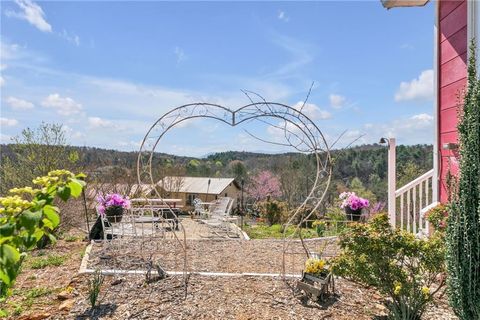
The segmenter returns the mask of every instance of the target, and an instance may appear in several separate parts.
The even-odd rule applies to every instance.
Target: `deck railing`
[[[424,217],[424,209],[433,203],[433,180],[434,170],[432,169],[414,180],[395,191],[395,202],[396,208],[395,225],[400,228],[415,234],[421,232],[427,235],[429,234],[429,226]]]

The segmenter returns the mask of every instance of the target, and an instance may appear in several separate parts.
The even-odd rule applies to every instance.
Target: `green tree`
[[[189,161],[186,167],[187,169],[187,174],[190,175],[197,175],[200,164],[200,161],[196,159],[193,159]]]
[[[362,182],[359,178],[355,177],[356,178],[353,178],[350,184],[350,191],[352,191],[356,193],[356,195],[369,200],[370,203],[375,203],[377,199],[376,198],[375,194],[371,191],[365,188]]]
[[[58,168],[62,168],[72,170],[78,169],[79,153],[68,146],[63,126],[59,124],[42,123],[37,129],[33,130],[29,128],[24,129],[20,135],[12,139],[13,144],[9,145],[13,154],[9,156],[2,156],[1,167],[0,171],[2,182],[0,188],[1,194],[5,194],[8,190],[14,186],[23,185],[31,185],[31,181],[38,176],[44,176],[49,172]]]
[[[426,172],[415,162],[413,161],[408,161],[407,163],[400,167],[400,169],[397,174],[398,175],[398,179],[397,186],[401,187],[422,175],[422,174]]]
[[[451,204],[447,226],[447,261],[449,297],[452,306],[459,318],[466,320],[475,319],[480,319],[480,82],[476,73],[475,47],[472,39],[468,70],[468,87],[464,99],[460,122],[458,126],[460,149],[460,173],[457,199],[453,200]]]
[[[247,170],[243,162],[239,160],[234,160],[229,163],[229,170],[230,172],[237,181],[239,181],[242,179],[246,179],[247,175]]]

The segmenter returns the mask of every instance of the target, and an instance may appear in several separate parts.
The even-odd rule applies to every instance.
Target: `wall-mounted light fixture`
[[[457,143],[445,143],[442,145],[442,149],[445,150],[458,150],[459,148],[459,144]]]

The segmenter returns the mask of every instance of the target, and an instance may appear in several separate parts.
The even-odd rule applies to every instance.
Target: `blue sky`
[[[295,106],[304,99],[311,83],[315,83],[305,113],[313,118],[329,141],[333,141],[343,130],[349,129],[337,146],[345,145],[360,135],[365,135],[356,143],[374,143],[382,136],[396,136],[399,144],[433,143],[433,6],[385,10],[378,1],[290,2],[34,2],[27,0],[1,3],[1,140],[4,144],[26,127],[36,128],[42,121],[63,123],[71,144],[137,151],[140,142],[151,124],[171,108],[190,102],[213,102],[235,109],[249,102],[240,89],[255,91],[267,99]],[[274,141],[276,133],[260,123],[250,123],[248,128],[231,128],[211,120],[197,120],[168,132],[159,150],[180,154],[200,156],[211,152],[228,150],[283,151],[281,147],[269,145],[254,139],[244,129]]]

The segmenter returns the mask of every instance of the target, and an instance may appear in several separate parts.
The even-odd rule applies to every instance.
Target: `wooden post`
[[[388,141],[388,214],[390,223],[394,228],[396,224],[396,198],[395,194],[396,188],[396,138],[389,138]]]

